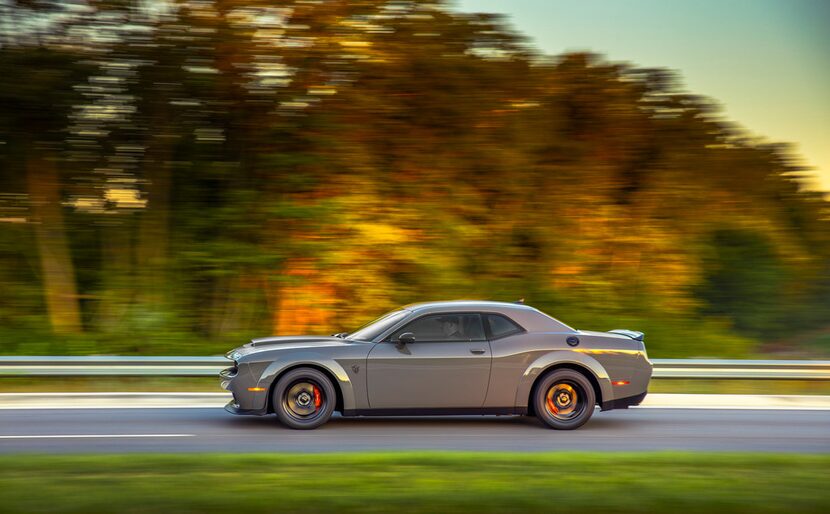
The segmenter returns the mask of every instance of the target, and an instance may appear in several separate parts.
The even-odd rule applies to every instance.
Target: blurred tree
[[[749,335],[763,337],[765,332],[780,333],[782,326],[780,303],[784,281],[783,271],[769,243],[757,234],[743,230],[721,229],[713,233],[710,247],[711,255],[705,262],[704,284],[698,294],[705,303],[704,313],[731,319],[737,330]]]
[[[369,0],[324,2],[211,0],[202,2],[3,2],[0,51],[1,192],[0,283],[21,300],[0,303],[8,351],[47,315],[56,332],[88,331],[85,341],[56,339],[45,351],[72,351],[204,353],[260,333],[339,332],[405,302],[468,297],[528,301],[572,323],[607,329],[626,323],[653,333],[649,349],[656,355],[742,355],[757,340],[770,340],[798,324],[798,330],[825,325],[830,299],[830,211],[825,197],[801,190],[800,167],[790,148],[753,139],[726,121],[712,101],[683,92],[672,72],[614,63],[584,52],[552,58],[541,55],[496,15],[456,13],[442,2]],[[42,274],[13,273],[36,248]],[[20,217],[22,203],[32,214]]]
[[[0,105],[13,106],[3,109],[0,118],[0,130],[9,150],[5,169],[15,171],[24,177],[25,190],[29,197],[30,213],[29,221],[34,231],[40,263],[42,285],[51,326],[56,333],[73,333],[82,331],[81,318],[74,265],[70,254],[63,213],[63,183],[61,175],[63,140],[69,114],[78,97],[73,87],[89,73],[89,67],[82,62],[79,55],[42,46],[33,47],[8,45],[0,49],[0,70],[4,70],[0,83]]]

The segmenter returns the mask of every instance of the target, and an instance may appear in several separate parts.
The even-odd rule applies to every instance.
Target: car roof
[[[415,303],[402,307],[414,314],[423,314],[435,312],[455,312],[476,311],[496,313],[507,315],[527,330],[532,331],[574,331],[576,330],[531,306],[525,304],[504,302],[473,300],[455,300],[453,301],[444,301]]]
[[[466,300],[453,300],[451,301],[421,302],[404,306],[403,308],[414,312],[418,312],[438,310],[463,311],[464,310],[488,310],[492,311],[513,310],[535,310],[534,308],[524,304],[492,301]]]

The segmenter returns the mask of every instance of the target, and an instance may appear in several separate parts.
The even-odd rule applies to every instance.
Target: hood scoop
[[[315,343],[330,341],[332,340],[342,342],[342,339],[334,337],[320,336],[316,337],[312,336],[276,336],[272,337],[269,337],[253,339],[249,346],[256,347],[269,346],[282,344]]]

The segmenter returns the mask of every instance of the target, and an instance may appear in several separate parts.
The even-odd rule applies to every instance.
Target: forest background
[[[651,357],[827,356],[830,352],[830,206],[823,193],[806,190],[799,158],[788,145],[763,141],[726,119],[712,100],[686,92],[674,72],[613,62],[593,54],[544,55],[496,15],[459,13],[445,2],[377,1],[192,1],[140,2],[90,0],[85,2],[0,2],[0,318],[0,354],[216,354],[258,335],[347,332],[384,312],[410,302],[467,298],[526,302],[578,328],[644,330]]]

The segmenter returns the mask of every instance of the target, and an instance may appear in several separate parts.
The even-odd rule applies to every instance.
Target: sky
[[[803,164],[812,168],[809,188],[830,191],[830,0],[455,0],[456,9],[468,12],[500,13],[508,15],[513,28],[531,39],[536,47],[549,54],[587,50],[607,56],[612,61],[628,62],[643,67],[659,67],[677,70],[687,91],[712,98],[723,107],[727,117],[752,133],[770,141],[792,143]]]

